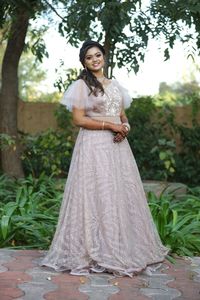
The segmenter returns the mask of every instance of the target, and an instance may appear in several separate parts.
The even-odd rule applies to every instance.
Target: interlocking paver
[[[7,271],[8,269],[9,268],[5,267],[6,266],[2,264],[5,264],[10,261],[13,260],[14,260],[14,258],[12,259],[12,253],[13,251],[11,250],[1,249],[0,254],[0,273],[3,272]]]
[[[107,300],[145,300],[149,299],[158,300],[169,300],[173,299],[180,300],[200,300],[200,258],[196,257],[191,259],[177,259],[177,263],[173,265],[167,261],[151,276],[144,274],[137,275],[132,278],[126,277],[115,277],[109,273],[91,274],[86,277],[80,276],[71,276],[68,272],[58,273],[48,268],[39,266],[40,259],[44,255],[44,251],[34,250],[14,250],[0,249],[0,300],[87,300]]]
[[[80,286],[79,289],[82,292],[86,293],[89,297],[90,300],[107,300],[110,295],[115,294],[119,292],[119,288],[113,284],[108,281],[116,277],[110,275],[104,274],[92,274],[88,276],[87,276],[89,280],[90,281],[85,284]]]
[[[67,273],[63,273],[51,279],[57,286],[57,288],[55,291],[47,293],[44,295],[44,299],[47,300],[87,300],[88,296],[78,290],[80,285],[89,281],[86,277],[74,276],[70,275]]]
[[[169,268],[166,272],[171,275],[175,277],[175,281],[168,283],[170,287],[178,289],[181,293],[181,295],[175,299],[180,300],[200,300],[200,287],[199,283],[193,280],[196,273],[193,270],[191,265],[191,261],[188,259],[178,258],[176,261],[178,262],[174,265],[169,264]]]

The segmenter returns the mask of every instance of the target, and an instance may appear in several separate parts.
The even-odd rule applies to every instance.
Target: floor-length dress
[[[66,184],[57,227],[50,249],[43,260],[42,265],[48,266],[58,271],[70,270],[71,274],[75,271],[89,270],[93,267],[99,267],[106,271],[121,275],[127,275],[131,277],[135,274],[143,270],[149,265],[163,261],[168,251],[162,244],[151,216],[136,163],[128,142],[126,138],[120,143],[113,143],[113,132],[106,130],[91,130],[80,128],[73,153],[68,178]],[[122,107],[127,107],[131,101],[125,89],[115,80],[110,81],[108,85],[104,87],[105,94],[99,93],[97,97],[92,94],[83,80],[79,79],[72,84],[64,95],[62,102],[70,111],[73,107],[84,108],[87,116],[99,120],[105,120],[117,123],[121,123],[119,115]]]

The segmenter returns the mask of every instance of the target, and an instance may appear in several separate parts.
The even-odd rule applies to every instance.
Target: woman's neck
[[[101,79],[105,77],[102,71],[98,72],[93,72],[93,74],[97,79]]]

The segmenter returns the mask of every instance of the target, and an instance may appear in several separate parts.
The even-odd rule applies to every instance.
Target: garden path
[[[157,300],[170,300],[174,299],[181,300],[200,300],[200,257],[189,258],[185,259],[177,258],[176,264],[172,264],[166,260],[157,271],[151,276],[144,274],[139,275],[132,278],[126,277],[114,277],[107,273],[95,274],[91,274],[87,277],[81,276],[73,276],[66,273],[57,273],[45,267],[39,267],[39,262],[45,251],[33,250],[16,250],[0,249],[0,300],[83,300],[108,300],[146,300],[150,299]]]

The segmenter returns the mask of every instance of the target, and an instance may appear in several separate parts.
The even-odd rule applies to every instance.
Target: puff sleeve
[[[78,79],[71,84],[65,92],[62,99],[60,103],[64,105],[70,111],[72,111],[73,107],[75,107],[81,109],[85,109],[89,108],[89,89],[85,83],[82,79]]]
[[[131,104],[133,100],[131,96],[129,94],[128,90],[121,85],[117,80],[114,80],[114,81],[120,92],[122,96],[123,102],[123,106],[125,109],[129,107],[130,107]]]

